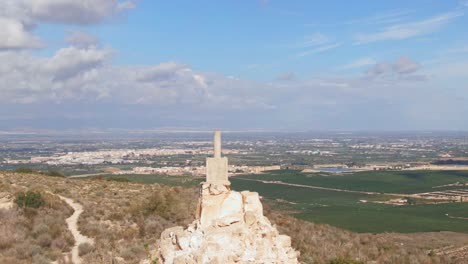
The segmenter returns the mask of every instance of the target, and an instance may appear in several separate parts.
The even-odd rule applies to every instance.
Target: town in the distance
[[[374,171],[387,172],[444,172],[450,174],[459,171],[468,171],[468,134],[461,132],[412,132],[398,133],[330,132],[326,133],[300,132],[293,133],[277,132],[228,132],[224,133],[223,154],[229,157],[230,161],[228,172],[231,177],[259,174],[267,174],[272,171],[293,171],[305,174],[314,174],[335,176]],[[195,181],[205,176],[206,172],[204,158],[212,154],[211,140],[208,132],[171,132],[166,131],[119,135],[87,135],[85,139],[72,134],[52,135],[19,134],[12,133],[4,134],[0,143],[0,169],[18,171],[25,170],[50,171],[72,178],[101,177],[121,177],[130,178],[135,175],[154,175],[146,177],[173,176],[173,182],[179,177]],[[451,186],[450,190],[434,189],[429,192],[414,193],[412,197],[438,202],[468,202],[468,180],[450,182],[440,187]],[[400,199],[405,195],[396,195],[397,199],[388,199],[388,203],[401,204],[408,203],[407,199]],[[383,192],[377,189],[370,191]]]

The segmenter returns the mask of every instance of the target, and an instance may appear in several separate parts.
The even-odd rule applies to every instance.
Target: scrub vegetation
[[[0,228],[0,263],[49,263],[60,258],[70,250],[74,242],[73,238],[66,228],[65,219],[72,214],[72,209],[55,196],[48,192],[68,197],[83,205],[84,210],[79,219],[79,232],[94,239],[95,245],[83,245],[78,249],[84,263],[138,263],[148,255],[148,251],[155,250],[161,233],[165,229],[173,226],[186,225],[194,220],[197,201],[197,188],[137,183],[118,181],[109,181],[104,178],[88,179],[69,179],[50,177],[38,174],[0,173],[1,192],[14,194],[30,190],[41,193],[45,201],[44,205],[36,209],[24,208],[0,209],[0,217],[3,224]],[[301,260],[305,263],[366,263],[370,261],[377,263],[463,263],[467,260],[463,256],[444,254],[444,249],[448,246],[455,248],[466,246],[468,234],[448,232],[437,232],[410,234],[392,233],[356,233],[328,225],[304,221],[290,215],[295,212],[291,204],[264,198],[265,215],[278,227],[279,231],[292,237],[293,246],[301,252]],[[235,188],[243,187],[234,181]],[[260,193],[265,196],[263,189],[259,189]],[[37,213],[29,213],[30,209]],[[249,185],[251,191],[254,185]]]

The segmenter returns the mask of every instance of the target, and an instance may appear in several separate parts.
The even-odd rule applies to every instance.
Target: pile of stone
[[[293,264],[298,262],[299,253],[291,247],[291,238],[285,235],[280,235],[277,230],[263,214],[263,209],[258,193],[246,191],[238,192],[230,190],[230,184],[227,177],[227,158],[221,158],[220,135],[218,131],[215,135],[215,156],[207,161],[207,182],[201,184],[197,218],[193,223],[186,228],[180,227],[174,227],[166,230],[162,233],[157,254],[159,262],[165,264],[177,264],[206,263],[214,264],[239,263],[276,263]]]

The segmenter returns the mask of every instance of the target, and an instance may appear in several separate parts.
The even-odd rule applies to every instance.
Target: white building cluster
[[[60,156],[44,157],[35,157],[31,158],[31,163],[45,163],[49,165],[77,165],[82,164],[86,165],[109,164],[134,163],[138,160],[156,156],[186,155],[201,154],[207,155],[210,151],[207,149],[202,148],[198,149],[163,149],[141,149],[137,150],[133,149],[104,150],[87,152],[70,152]]]
[[[118,175],[127,174],[157,174],[177,176],[183,175],[202,176],[206,174],[206,166],[186,166],[184,167],[161,167],[157,168],[153,167],[135,167],[131,170],[126,170],[114,172],[113,174],[120,174]],[[280,169],[280,165],[274,166],[236,166],[230,165],[228,169],[229,174],[238,174],[253,173],[251,174],[261,173],[265,171],[276,170]]]

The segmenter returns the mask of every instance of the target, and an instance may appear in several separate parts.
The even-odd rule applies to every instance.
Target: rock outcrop
[[[181,227],[176,227],[165,230],[162,234],[159,243],[158,256],[160,263],[169,264],[214,263],[240,263],[283,263],[291,264],[298,263],[297,257],[300,254],[291,247],[291,238],[285,235],[280,235],[277,230],[263,214],[263,208],[258,193],[246,191],[241,192],[231,191],[228,185],[223,185],[208,183],[202,183],[200,189],[199,205],[197,211],[197,219],[185,229]]]

